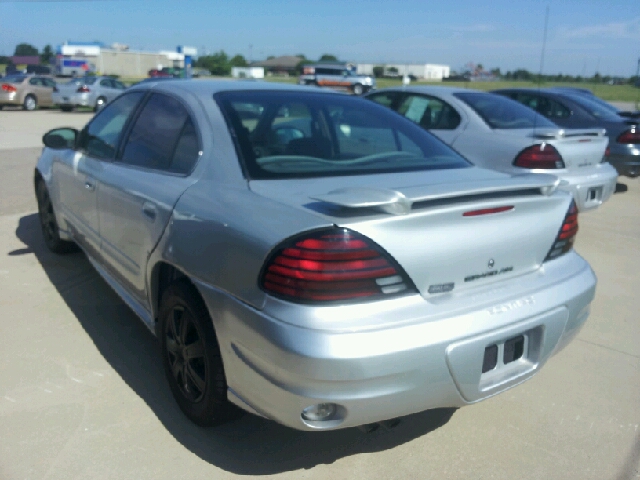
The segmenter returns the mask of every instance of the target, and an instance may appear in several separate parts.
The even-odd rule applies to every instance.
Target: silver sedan
[[[35,169],[35,186],[44,241],[53,252],[64,253],[81,248],[97,270],[158,338],[169,388],[185,415],[199,425],[215,425],[233,419],[242,409],[300,430],[328,430],[369,424],[437,407],[462,407],[488,398],[528,380],[575,336],[588,317],[597,284],[593,271],[571,247],[578,230],[578,213],[570,195],[557,189],[558,179],[546,174],[510,175],[477,167],[412,122],[372,102],[313,88],[243,82],[164,82],[135,86],[101,110],[82,131],[58,128],[44,136],[45,147]]]
[[[90,77],[75,78],[64,84],[60,84],[53,90],[53,103],[57,105],[64,111],[70,111],[76,107],[88,107],[92,108],[96,111],[100,110],[105,104],[111,101],[123,92],[127,87],[120,81],[110,77]]]
[[[565,129],[513,100],[494,94],[459,88],[439,87],[408,87],[382,90],[368,95],[369,99],[389,107],[427,129],[474,163],[479,166],[513,174],[529,172],[543,172],[555,175],[562,180],[561,188],[573,194],[580,211],[595,209],[610,198],[616,187],[617,171],[608,163],[603,161],[608,142],[605,129]]]

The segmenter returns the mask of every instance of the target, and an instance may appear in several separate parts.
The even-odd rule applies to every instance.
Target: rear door
[[[52,106],[53,104],[52,93],[53,95],[53,88],[57,85],[53,79],[45,77],[41,77],[42,87],[42,95],[40,98],[40,106]]]
[[[147,260],[160,238],[169,220],[175,204],[181,195],[195,180],[189,176],[199,156],[200,144],[194,118],[183,103],[176,98],[165,94],[153,93],[147,100],[128,132],[116,162],[106,165],[101,173],[98,200],[100,207],[99,219],[102,244],[102,253],[111,272],[143,305],[147,305],[145,274]]]
[[[392,92],[380,92],[367,97],[375,102],[392,109],[434,134],[449,145],[453,145],[454,142],[466,126],[466,118],[447,102],[441,99],[428,95],[412,93]]]
[[[432,96],[420,94],[407,93],[397,107],[398,112],[428,130],[449,145],[452,145],[456,139],[464,129],[465,124],[461,115],[453,106],[441,99]]]
[[[28,81],[29,85],[28,89],[32,94],[36,96],[38,105],[47,105],[51,103],[51,97],[52,89],[48,89],[45,85],[42,78],[38,77],[31,77]]]

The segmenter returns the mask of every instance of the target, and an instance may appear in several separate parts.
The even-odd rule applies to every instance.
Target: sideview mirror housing
[[[50,131],[45,134],[42,139],[44,145],[49,148],[58,150],[65,149],[74,149],[76,144],[76,140],[78,136],[78,130],[73,128],[58,128]]]

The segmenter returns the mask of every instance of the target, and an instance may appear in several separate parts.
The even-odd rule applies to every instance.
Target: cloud
[[[594,37],[613,39],[625,39],[640,40],[640,16],[628,21],[620,22],[614,22],[603,24],[572,28],[565,27],[560,29],[560,33],[563,38],[572,39],[580,39]]]
[[[496,31],[496,27],[494,25],[486,24],[474,24],[476,25],[459,26],[451,27],[455,32],[466,33],[484,33]]]

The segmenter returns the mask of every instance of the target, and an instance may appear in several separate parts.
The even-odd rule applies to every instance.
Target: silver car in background
[[[387,89],[369,94],[367,98],[395,110],[431,132],[477,165],[511,174],[534,172],[550,173],[561,179],[560,188],[573,194],[580,211],[595,209],[610,198],[616,187],[617,172],[609,163],[603,162],[608,142],[605,129],[574,129],[562,128],[517,102],[499,95],[466,89],[445,87],[408,87]]]
[[[105,104],[111,101],[123,92],[127,87],[120,81],[110,77],[92,76],[75,78],[66,83],[58,85],[53,92],[53,102],[57,105],[64,111],[70,111],[77,107],[88,107],[92,108],[96,111],[100,110]]]
[[[368,100],[313,88],[248,82],[167,81],[134,86],[100,111],[82,131],[61,128],[47,133],[34,178],[44,241],[53,252],[64,253],[80,246],[100,274],[159,338],[162,362],[170,388],[182,411],[198,425],[215,425],[232,419],[241,408],[296,429],[314,431],[360,426],[438,407],[457,407],[481,401],[526,381],[573,338],[587,319],[597,283],[592,269],[571,247],[579,227],[572,196],[557,190],[558,178],[543,174],[512,175],[476,167],[416,124]]]

